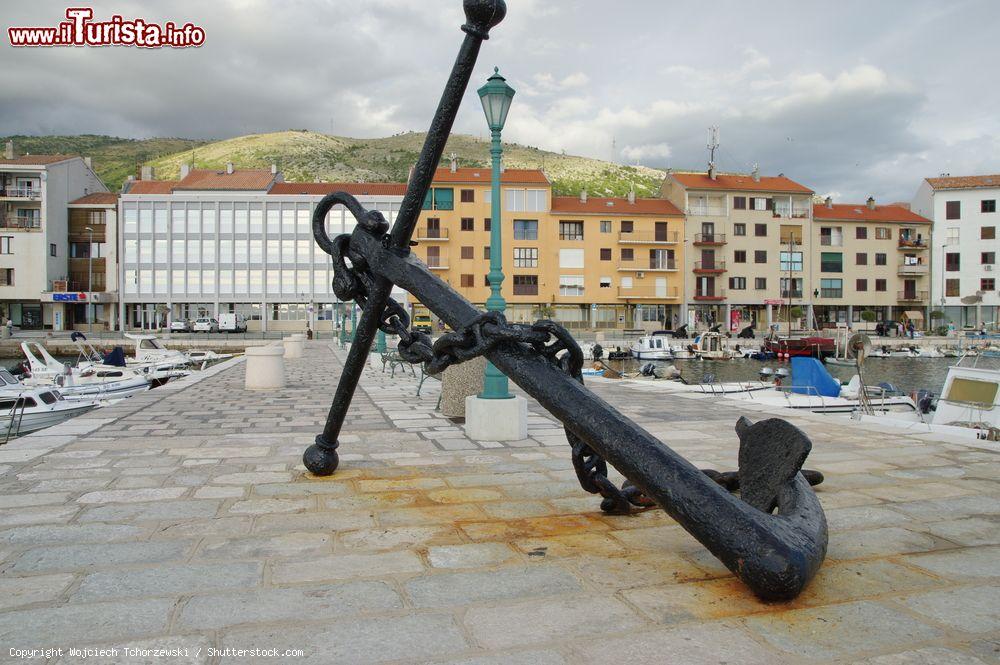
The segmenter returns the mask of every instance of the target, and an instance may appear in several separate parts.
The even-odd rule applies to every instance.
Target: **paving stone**
[[[914,555],[904,558],[908,564],[918,566],[938,575],[954,578],[1000,578],[1000,546],[967,548],[928,554]]]
[[[51,523],[67,523],[79,511],[79,507],[74,505],[67,506],[50,506],[34,507],[0,510],[0,527],[23,525]]]
[[[29,493],[25,494],[4,494],[0,495],[0,508],[15,508],[31,506],[39,506],[65,503],[69,495],[64,493]]]
[[[306,561],[280,562],[275,564],[273,570],[273,581],[277,584],[331,580],[340,580],[408,573],[417,573],[423,571],[423,565],[416,553],[405,551],[368,554],[347,554]]]
[[[528,567],[505,568],[482,572],[469,572],[447,573],[418,577],[406,583],[404,589],[416,607],[451,607],[483,601],[553,595],[576,592],[582,589],[580,583],[573,575],[562,569],[554,566],[532,566]]]
[[[385,527],[347,532],[338,537],[338,546],[345,550],[386,550],[403,548],[412,549],[419,546],[458,544],[464,541],[455,527],[440,525],[435,526]]]
[[[0,578],[0,607],[4,610],[23,605],[34,603],[55,600],[73,582],[75,576],[70,574],[35,575],[30,577],[11,577],[9,573]]]
[[[379,581],[367,581],[332,585],[282,589],[265,589],[235,594],[220,594],[193,597],[184,607],[178,621],[179,626],[198,630],[226,628],[240,624],[276,622],[307,617],[311,620],[338,619],[365,612],[400,609],[402,603],[397,593],[386,583]]]
[[[927,647],[921,649],[911,650],[854,661],[854,665],[983,665],[984,661],[968,654],[950,648],[938,647]]]
[[[897,527],[888,527],[878,529],[856,530],[840,532],[837,537],[830,539],[827,556],[832,559],[839,560],[891,555],[899,553],[908,553],[934,550],[939,545],[931,536]]]
[[[1000,524],[991,519],[977,517],[933,523],[926,527],[930,533],[961,545],[971,546],[980,545],[991,545],[1000,544]]]
[[[232,539],[220,542],[212,542],[204,544],[199,553],[201,558],[230,560],[239,559],[259,559],[279,557],[290,557],[313,556],[328,553],[332,550],[333,537],[327,533],[293,532],[272,536],[255,536],[251,538]]]
[[[39,648],[39,631],[43,629],[45,634],[67,646],[98,641],[111,641],[147,635],[161,634],[165,631],[169,615],[175,603],[172,599],[146,599],[110,602],[70,604],[57,607],[20,610],[0,613],[0,642],[6,647],[24,648],[28,649]]]
[[[206,518],[215,516],[222,502],[213,500],[177,500],[130,504],[114,504],[89,507],[79,516],[78,521],[83,522],[139,522],[184,519]]]
[[[995,630],[1000,627],[1000,585],[981,587],[965,587],[910,596],[903,601],[909,609],[931,618],[938,622],[968,633],[981,633]]]
[[[16,559],[11,570],[17,573],[57,570],[77,571],[95,568],[103,568],[135,563],[155,563],[182,559],[184,555],[191,547],[191,543],[184,541],[161,541],[159,542],[139,542],[108,544],[88,544],[57,546],[50,546],[29,550]]]
[[[452,569],[461,568],[474,568],[502,563],[516,557],[515,552],[502,543],[473,543],[445,546],[433,546],[428,548],[427,557],[431,567]]]
[[[84,577],[79,589],[73,596],[73,600],[79,601],[115,598],[125,598],[205,592],[223,589],[246,588],[258,585],[261,579],[261,566],[258,562],[257,563],[159,565],[154,569],[133,569],[91,573]]]
[[[203,635],[172,635],[132,641],[116,642],[114,646],[118,653],[105,657],[88,655],[85,661],[88,665],[155,665],[167,659],[170,665],[196,665],[210,662],[210,647],[214,646],[213,638]],[[74,658],[67,653],[65,657],[53,661],[59,665],[81,662],[79,658]],[[96,643],[92,648],[108,648],[104,645]],[[170,654],[165,657],[162,652]]]

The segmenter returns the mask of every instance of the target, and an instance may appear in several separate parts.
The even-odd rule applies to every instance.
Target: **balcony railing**
[[[418,240],[430,241],[439,240],[447,240],[449,237],[449,233],[447,228],[433,228],[422,226],[417,229],[415,233],[415,239]]]
[[[835,299],[843,297],[843,288],[820,288],[820,297],[823,298]]]
[[[695,235],[694,245],[721,245],[726,244],[726,235],[719,233],[699,233]]]
[[[700,261],[694,263],[694,272],[699,273],[721,273],[726,271],[725,261]]]
[[[689,206],[688,209],[687,214],[693,216],[726,216],[726,211],[723,206],[703,205],[702,206],[696,205],[694,206]]]
[[[898,241],[898,249],[928,249],[928,243],[926,239],[911,239],[900,237]]]
[[[929,292],[925,290],[921,291],[911,290],[898,291],[897,300],[901,302],[916,302],[927,301]]]
[[[821,246],[832,246],[839,247],[843,246],[843,235],[839,236],[821,236],[820,241]]]
[[[680,298],[679,287],[634,286],[636,287],[618,287],[618,297],[622,299],[653,299],[672,300]]]
[[[41,228],[41,222],[40,217],[16,215],[12,216],[0,217],[0,228],[31,230],[37,230]]]
[[[773,212],[773,218],[803,219],[808,218],[809,212],[807,209],[794,208],[790,210],[785,208],[776,208]]]
[[[781,290],[781,298],[787,299],[788,298],[797,298],[801,299],[803,296],[803,291],[799,290]]]
[[[448,254],[436,254],[434,255],[428,254],[426,260],[427,266],[432,269],[448,269],[449,265]]]
[[[899,264],[897,274],[902,275],[925,275],[929,273],[929,265],[925,264]]]
[[[663,244],[675,244],[680,242],[680,233],[675,231],[664,234],[663,233],[643,232],[619,232],[618,241],[620,243]]]
[[[0,188],[0,197],[13,198],[23,198],[33,200],[37,200],[41,198],[41,194],[40,190],[34,188],[16,187],[7,187],[3,188]]]
[[[636,260],[621,260],[618,265],[618,271],[677,271],[676,260],[663,260],[649,259],[644,261]]]
[[[697,290],[694,295],[694,300],[711,301],[725,300],[725,290],[720,288],[721,289],[703,290]]]

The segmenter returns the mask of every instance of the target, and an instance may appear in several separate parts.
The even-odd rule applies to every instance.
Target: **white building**
[[[1000,175],[954,177],[946,176],[924,179],[911,205],[914,212],[933,220],[933,234],[931,288],[931,307],[945,311],[942,326],[950,321],[961,327],[976,327],[982,323],[997,322],[1000,305],[998,290],[997,258],[1000,248],[997,231],[1000,226],[1000,215],[997,211],[997,202],[1000,197]]]
[[[330,257],[315,244],[310,223],[316,205],[328,192],[345,191],[357,197],[364,207],[381,211],[390,224],[395,219],[405,190],[405,184],[285,183],[276,168],[269,170],[234,169],[230,164],[225,171],[182,169],[180,181],[156,181],[147,170],[142,180],[127,182],[119,201],[122,224],[122,318],[128,328],[158,328],[168,325],[171,320],[238,311],[247,317],[250,330],[332,329],[338,306],[332,287],[333,272]],[[328,234],[351,233],[357,222],[340,205],[328,215]]]
[[[0,165],[0,317],[11,319],[16,326],[26,329],[63,329],[67,321],[63,318],[66,306],[53,301],[52,292],[67,291],[70,279],[69,203],[94,192],[108,192],[91,167],[89,159],[68,155],[15,155],[13,143],[8,142]]]

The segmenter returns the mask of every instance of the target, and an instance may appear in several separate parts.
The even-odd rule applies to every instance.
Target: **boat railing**
[[[26,401],[23,397],[23,393],[19,393],[7,416],[9,419],[6,430],[4,434],[4,439],[1,445],[8,443],[10,439],[19,433],[26,405]]]

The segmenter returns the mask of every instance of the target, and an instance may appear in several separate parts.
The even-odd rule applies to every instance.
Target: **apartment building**
[[[998,290],[997,257],[1000,252],[997,230],[1000,225],[1000,216],[997,212],[997,202],[1000,197],[1000,175],[958,176],[944,176],[925,179],[919,187],[911,206],[915,212],[933,221],[934,242],[931,250],[930,305],[944,312],[943,323],[952,322],[959,327],[975,327],[1000,320],[1000,294]]]
[[[12,320],[15,326],[25,329],[64,329],[67,324],[64,306],[58,298],[65,297],[90,302],[91,290],[70,294],[70,203],[90,194],[108,192],[91,167],[89,159],[70,155],[16,155],[13,142],[7,142],[0,164],[0,318]],[[108,292],[104,298],[114,297]]]
[[[812,236],[810,232],[813,190],[784,176],[761,176],[756,170],[751,174],[723,174],[711,169],[706,172],[669,172],[662,186],[662,195],[686,215],[684,242],[686,246],[681,308],[681,319],[693,327],[723,324],[723,330],[737,331],[749,325],[763,330],[773,323],[783,327],[790,320],[789,311],[800,306],[807,322],[812,320],[810,291],[812,287],[807,258],[812,250]]]
[[[127,182],[119,201],[122,222],[121,317],[128,328],[160,328],[176,318],[188,319],[235,311],[247,317],[249,330],[331,330],[336,320],[349,314],[332,292],[333,271],[329,256],[315,245],[310,224],[316,205],[329,192],[344,191],[353,195],[368,209],[381,211],[389,222],[394,220],[406,189],[404,184],[324,183],[286,183],[278,169],[235,169],[231,163],[223,170],[182,168],[178,181],[155,180],[151,169],[144,169],[140,180]],[[356,225],[354,217],[339,205],[327,215],[328,234],[350,233]],[[406,302],[405,292],[395,290],[393,296]]]
[[[503,228],[503,290],[509,320],[527,322],[546,315],[571,328],[667,327],[678,320],[682,295],[683,214],[665,199],[595,198],[584,192],[577,196],[553,196],[551,183],[541,170],[506,169],[501,176]],[[490,293],[487,275],[489,269],[491,217],[491,169],[459,168],[453,163],[450,168],[438,168],[413,238],[418,244],[414,251],[428,267],[472,302],[482,306]]]
[[[813,206],[810,245],[813,249],[809,266],[813,291],[814,317],[819,326],[848,323],[852,326],[862,321],[861,315],[864,310],[874,311],[879,320],[899,321],[905,314],[907,318],[927,320],[926,311],[930,301],[931,221],[901,205],[877,205],[873,197],[862,204],[835,204],[829,196],[824,203]]]

